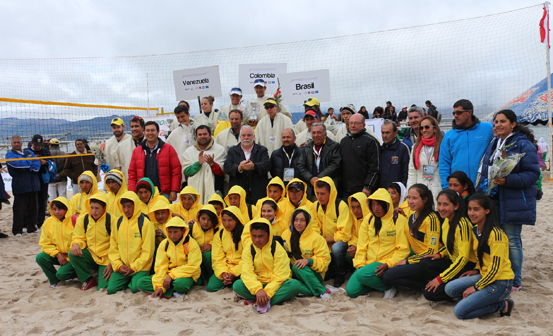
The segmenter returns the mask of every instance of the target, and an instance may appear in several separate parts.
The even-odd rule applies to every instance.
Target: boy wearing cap
[[[117,117],[112,119],[111,124],[111,128],[113,135],[112,137],[105,141],[104,157],[108,165],[112,168],[116,168],[117,160],[115,151],[118,145],[123,141],[131,137],[130,135],[125,133],[125,126],[124,122],[121,118]]]
[[[114,216],[115,219],[117,219],[123,215],[119,210],[117,203],[123,194],[128,191],[125,177],[122,172],[116,169],[112,169],[106,174],[104,179],[104,183],[107,189],[107,212]]]
[[[306,191],[307,187],[306,183],[301,180],[297,178],[293,178],[289,183],[286,188],[286,196],[283,202],[282,211],[282,220],[286,223],[290,223],[291,218],[294,211],[295,210],[300,207],[305,207],[311,209],[313,204],[307,197],[307,193]]]
[[[266,109],[264,108],[264,104],[266,100],[273,97],[265,94],[267,89],[266,83],[263,79],[259,78],[254,81],[254,89],[256,93],[256,97],[250,100],[246,108],[246,115],[249,116],[253,113],[257,114],[258,121],[265,117],[268,114]],[[278,112],[282,113],[292,119],[292,116],[288,109],[282,104],[279,104],[278,108]]]
[[[65,164],[66,158],[58,158],[52,160],[56,166],[57,172],[58,172],[55,180],[51,180],[48,187],[48,202],[52,201],[58,197],[66,197],[67,185],[67,177],[63,170]],[[50,154],[53,156],[63,156],[67,154],[60,149],[60,141],[56,138],[52,138],[49,142]]]
[[[267,112],[267,116],[263,117],[259,122],[255,130],[256,139],[259,144],[267,148],[269,155],[276,149],[282,146],[281,134],[284,129],[289,128],[293,128],[294,126],[290,118],[283,114],[278,112],[278,107],[277,103],[274,99],[270,98],[265,101],[263,106]]]
[[[315,110],[309,108],[305,113],[303,120],[307,128],[299,134],[297,135],[296,140],[296,145],[301,148],[305,147],[306,144],[310,141],[312,141],[311,130],[311,126],[316,123],[320,123],[320,119]],[[330,140],[337,141],[333,133],[327,130],[326,132],[327,138],[332,139]]]

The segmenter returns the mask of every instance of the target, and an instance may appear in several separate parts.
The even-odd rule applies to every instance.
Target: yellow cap
[[[59,145],[60,143],[58,139],[56,138],[52,138],[51,140],[50,138],[49,144],[55,145]]]
[[[116,117],[117,118],[112,119],[111,124],[112,125],[124,125],[124,121],[120,118]]]
[[[276,101],[276,100],[273,99],[273,98],[269,98],[263,103],[265,104],[269,104],[278,105]]]
[[[318,99],[314,97],[310,97],[304,104],[304,105],[309,106],[311,107],[316,105],[320,105],[320,103]]]

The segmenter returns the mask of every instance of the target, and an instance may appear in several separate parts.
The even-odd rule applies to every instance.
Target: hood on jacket
[[[240,223],[244,226],[246,225],[246,223],[243,218],[242,214],[239,208],[235,206],[228,206],[230,207],[226,207],[223,211],[228,211],[232,213],[237,218]]]
[[[213,193],[207,203],[210,204],[212,204],[212,202],[220,202],[224,209],[227,205],[223,199],[219,194],[215,193],[214,194]]]
[[[178,217],[172,217],[165,225],[165,229],[167,237],[168,237],[168,229],[171,227],[175,227],[184,228],[185,230],[183,234],[183,239],[187,234],[188,236],[190,230],[188,225],[185,221]]]
[[[185,186],[187,187],[183,188],[179,194],[179,201],[182,205],[182,199],[184,195],[188,194],[195,195],[195,200],[191,208],[191,209],[194,207],[199,205],[200,197],[200,195],[194,187],[190,186]]]
[[[97,192],[98,190],[97,180],[95,175],[90,171],[86,170],[88,171],[84,171],[79,177],[78,180],[80,180],[81,176],[85,175],[91,178],[92,182],[92,187],[89,192],[88,195],[91,195]],[[79,190],[82,194],[82,191],[79,186]]]
[[[125,216],[122,206],[121,201],[123,199],[127,199],[131,200],[134,204],[134,211],[133,215],[129,220],[128,218],[129,221],[134,220],[136,220],[141,213],[142,213],[140,204],[141,202],[137,194],[131,191],[127,191],[127,192],[123,194],[121,198],[117,201],[117,205],[119,210],[123,217],[124,216]]]
[[[461,127],[457,125],[455,119],[453,119],[452,124],[452,129],[461,131],[464,130],[468,130],[474,128],[478,123],[479,125],[480,121],[473,113],[472,117],[472,121],[471,124],[467,127]]]
[[[388,220],[393,219],[393,215],[394,209],[391,197],[387,190],[383,188],[378,188],[372,195],[368,197],[367,202],[367,204],[371,200],[375,200],[382,201],[386,202],[388,206],[388,209],[384,209],[386,210],[386,214],[382,217],[381,216],[381,220]],[[372,213],[369,206],[368,206],[370,212]]]
[[[169,203],[162,200],[158,200],[153,206],[150,210],[148,214],[148,216],[152,222],[157,222],[155,215],[155,211],[164,210],[168,210],[169,212],[169,219],[167,222],[172,218],[173,214]]]
[[[277,177],[272,178],[269,182],[266,188],[267,192],[267,197],[269,194],[269,186],[273,185],[277,185],[281,187],[282,191],[282,193],[280,199],[276,200],[277,203],[281,201],[285,198],[286,192],[284,183],[281,178],[277,176]]]
[[[107,208],[108,202],[107,197],[104,193],[100,192],[93,195],[86,200],[85,205],[88,214],[91,211],[90,206],[90,201],[93,199],[98,200],[104,202],[104,203],[106,207],[106,211],[107,213]]]
[[[291,185],[295,183],[301,183],[304,187],[304,194],[301,203],[300,202],[300,207],[306,203],[305,201],[307,200],[307,184],[301,180],[297,178],[293,178],[288,184],[286,188],[285,196],[292,205],[293,205],[288,195],[288,189],[290,186]]]
[[[265,197],[265,198],[260,199],[257,204],[260,206],[256,208],[258,213],[254,216],[257,218],[262,218],[262,209],[263,203],[267,201],[271,202],[275,204],[277,208],[277,213],[274,221],[281,220],[283,214],[281,210],[278,206],[278,202],[273,199],[269,197]]]
[[[351,215],[351,217],[355,222],[357,219],[353,212],[351,204],[352,199],[354,199],[358,202],[360,203],[363,218],[365,218],[370,212],[368,205],[368,199],[366,195],[362,192],[358,192],[348,197],[348,205]]]
[[[247,214],[248,212],[246,200],[246,191],[241,187],[237,185],[234,185],[229,191],[227,195],[224,199],[228,208],[229,205],[230,207],[229,196],[233,194],[238,194],[240,197],[240,204],[239,208],[242,212]],[[251,214],[254,215],[256,214]]]
[[[330,187],[330,195],[328,203],[326,209],[325,213],[328,214],[334,214],[335,217],[336,212],[335,205],[337,197],[337,191],[334,183],[331,177],[326,176],[316,181],[318,182],[319,181],[327,183]],[[317,192],[317,188],[315,183],[315,193]]]
[[[392,183],[398,185],[401,191],[400,194],[399,205],[401,205],[405,200],[407,196],[407,190],[405,186],[402,182],[394,182]]]
[[[294,211],[291,218],[291,222],[289,224],[290,232],[295,232],[294,221],[298,213],[303,212],[306,216],[306,227],[302,233],[301,232],[301,236],[303,236],[307,237],[313,230],[313,225],[311,225],[312,220],[312,216],[307,206],[302,206],[294,210]]]
[[[269,247],[269,249],[270,249],[273,239],[272,227],[270,222],[266,219],[264,218],[260,218],[251,222],[250,229],[250,237],[252,237],[251,231],[254,224],[259,223],[264,224],[268,227],[269,231],[269,239],[267,243],[263,248],[265,248]],[[257,248],[253,243],[253,238],[252,241],[252,246],[254,246],[257,250]]]
[[[49,212],[52,218],[56,218],[53,213],[52,205],[54,201],[58,201],[62,203],[66,206],[68,210],[65,216],[65,219],[70,218],[75,214],[75,213],[70,205],[70,203],[68,199],[64,197],[58,197],[49,203]]]
[[[111,174],[116,174],[121,178],[122,182],[121,187],[118,192],[115,196],[124,194],[127,190],[128,192],[128,187],[126,179],[123,173],[119,170],[115,169],[111,169],[104,177],[104,184],[108,190],[108,193],[111,193],[107,187],[107,182],[106,178],[108,174],[113,173]]]
[[[219,218],[217,214],[216,210],[213,205],[209,204],[205,204],[198,212],[197,217],[198,226],[199,224],[200,211],[207,211],[213,214],[217,219]],[[214,223],[214,228],[218,228],[216,227],[220,224],[218,223],[216,223],[215,225]]]

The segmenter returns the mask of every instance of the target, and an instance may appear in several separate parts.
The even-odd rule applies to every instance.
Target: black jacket
[[[293,153],[291,157],[291,165],[287,156],[287,155],[284,151],[284,145],[274,151],[273,152],[270,159],[271,161],[271,168],[270,172],[272,177],[280,177],[284,181],[283,177],[285,168],[294,168],[294,178],[298,177],[296,166],[300,156],[301,149],[294,144],[293,149],[294,147]],[[285,186],[289,183],[288,182],[284,182]]]
[[[387,186],[393,182],[402,182],[405,187],[407,184],[410,155],[410,150],[408,146],[398,139],[396,139],[395,143],[389,146],[385,144],[382,145],[381,150],[381,170],[379,188],[387,188]]]
[[[350,195],[357,192],[361,192],[365,188],[373,192],[378,184],[378,180],[380,173],[380,166],[381,154],[379,141],[374,137],[367,133],[364,128],[358,133],[353,135],[348,132],[348,135],[341,140],[340,144],[342,160],[342,191]]]
[[[57,170],[59,175],[60,175],[60,179],[53,182],[61,182],[62,180],[66,181],[68,179],[63,171],[65,164],[66,158],[56,158],[58,159],[53,159],[53,160],[56,165]],[[67,154],[58,147],[60,146],[53,146],[50,150],[51,155],[54,156],[63,156]]]
[[[340,167],[342,159],[340,152],[340,145],[331,139],[327,138],[321,152],[321,158],[319,168],[319,174],[314,175],[314,161],[315,155],[313,151],[314,144],[311,142],[303,148],[296,166],[297,170],[296,176],[308,185],[307,196],[309,198],[313,196],[313,188],[310,183],[310,179],[316,176],[320,178],[327,176],[332,178],[337,188],[338,188],[341,179],[340,172]]]
[[[238,145],[230,147],[224,163],[224,172],[229,175],[229,189],[236,185],[241,186],[246,192],[247,196],[246,203],[255,204],[260,199],[266,197],[267,192],[266,187],[269,182],[267,175],[271,167],[271,162],[269,158],[267,148],[254,142],[250,159],[254,164],[254,170],[250,171],[243,171],[241,174],[238,170],[240,163],[246,159],[240,143]]]

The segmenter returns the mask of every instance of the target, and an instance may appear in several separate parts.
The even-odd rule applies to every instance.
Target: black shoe
[[[334,287],[339,288],[344,283],[345,279],[345,274],[338,274],[338,272],[335,276],[334,283]]]
[[[8,238],[9,236],[8,235],[1,232],[0,233],[0,238]]]
[[[511,313],[513,309],[514,305],[514,301],[511,299],[507,299],[506,301],[507,307],[507,312],[504,313],[500,311],[500,317],[507,316],[511,316]]]

